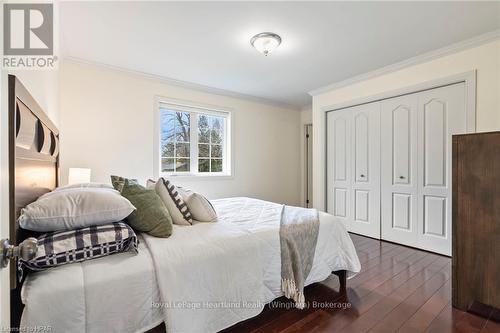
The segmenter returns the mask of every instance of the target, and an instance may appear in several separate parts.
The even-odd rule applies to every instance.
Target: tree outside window
[[[160,107],[161,167],[162,173],[221,173],[225,172],[226,130],[226,117],[222,115],[207,114],[200,112],[179,111],[164,107]]]
[[[223,172],[223,155],[224,133],[224,117],[211,116],[202,114],[198,114],[198,172]]]

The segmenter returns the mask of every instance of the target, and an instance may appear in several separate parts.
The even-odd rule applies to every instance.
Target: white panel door
[[[351,169],[350,165],[351,155],[351,135],[350,131],[351,123],[351,119],[350,110],[345,110],[330,112],[327,115],[327,211],[343,222],[349,231],[352,219],[351,204],[350,205],[351,191]]]
[[[349,231],[376,238],[380,238],[380,103],[376,102],[327,113],[327,211],[343,222]]]
[[[351,169],[353,170],[352,177],[351,193],[352,219],[350,227],[350,231],[360,234],[380,239],[380,102],[372,103],[350,108],[351,124]]]
[[[452,135],[466,133],[465,92],[465,83],[461,83],[418,93],[418,100],[418,177],[418,247],[451,256],[451,201],[452,189],[451,185]]]
[[[417,246],[417,205],[418,201],[417,168],[417,95],[413,94],[381,101],[381,228],[381,235],[383,239],[411,246]]]

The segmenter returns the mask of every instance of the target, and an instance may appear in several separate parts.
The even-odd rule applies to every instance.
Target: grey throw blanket
[[[317,209],[308,209],[283,205],[282,210],[280,228],[281,262],[281,282],[282,290],[287,298],[294,299],[296,308],[303,309],[305,305],[305,300],[303,291],[305,282],[312,267],[318,235],[319,229],[319,218]]]

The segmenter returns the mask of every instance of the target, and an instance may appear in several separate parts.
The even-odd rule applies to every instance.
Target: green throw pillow
[[[111,176],[112,183],[115,188],[136,207],[136,210],[127,217],[126,221],[133,229],[144,232],[156,237],[167,238],[172,234],[172,219],[166,207],[161,199],[154,190],[148,189],[138,184],[136,180],[131,180],[121,177],[115,176]]]
[[[112,175],[111,178],[112,185],[117,191],[121,192],[125,184],[125,180],[127,180],[129,183],[130,184],[138,185],[138,183],[137,179],[128,179],[123,177],[117,176]]]

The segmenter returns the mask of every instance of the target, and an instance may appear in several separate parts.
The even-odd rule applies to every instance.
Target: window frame
[[[154,138],[155,143],[154,147],[154,173],[155,177],[177,177],[181,178],[185,177],[201,179],[203,178],[212,179],[216,177],[233,178],[233,168],[234,162],[232,158],[232,110],[222,107],[172,99],[156,96],[155,106],[154,111],[155,115]],[[190,171],[170,172],[162,172],[161,141],[161,108],[165,108],[173,111],[186,112],[190,113]],[[222,172],[198,172],[198,161],[200,157],[198,155],[198,114],[203,114],[220,117],[224,117],[224,142],[222,145]]]

